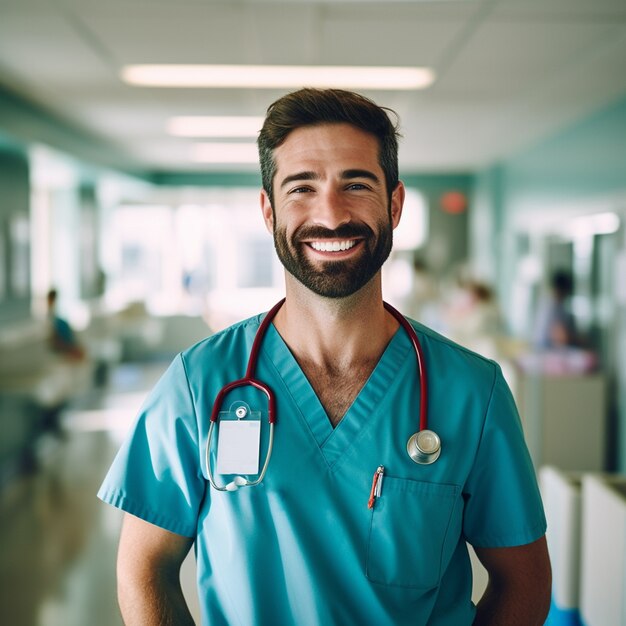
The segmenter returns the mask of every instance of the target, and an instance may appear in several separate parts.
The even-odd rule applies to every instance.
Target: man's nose
[[[352,215],[349,205],[344,198],[342,198],[340,193],[333,189],[327,189],[318,194],[318,201],[316,204],[313,220],[317,223],[329,229],[335,229],[340,226],[351,221]]]

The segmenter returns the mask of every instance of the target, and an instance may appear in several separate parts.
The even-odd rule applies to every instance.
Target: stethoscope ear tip
[[[225,490],[230,491],[236,491],[241,487],[246,486],[250,483],[242,476],[236,476],[233,481],[229,483],[225,486]]]

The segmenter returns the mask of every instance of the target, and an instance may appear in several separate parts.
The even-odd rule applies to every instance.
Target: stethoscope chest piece
[[[409,438],[407,445],[407,451],[410,457],[415,463],[422,464],[430,464],[434,462],[439,458],[441,451],[441,444],[439,436],[434,432],[430,430],[420,430]]]

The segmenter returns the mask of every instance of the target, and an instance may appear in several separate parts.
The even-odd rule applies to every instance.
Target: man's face
[[[277,166],[274,182],[274,207],[263,191],[261,201],[266,224],[273,232],[277,253],[286,270],[304,286],[319,295],[333,298],[346,297],[356,292],[375,276],[390,253],[392,242],[392,231],[399,221],[404,193],[400,183],[389,201],[383,172],[378,162],[378,143],[375,137],[347,124],[324,124],[294,130],[274,153]]]

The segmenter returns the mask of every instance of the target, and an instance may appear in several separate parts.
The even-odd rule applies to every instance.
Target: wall
[[[428,206],[428,239],[422,250],[418,250],[420,255],[436,276],[440,276],[451,273],[468,260],[468,216],[471,209],[471,205],[457,213],[446,211],[442,209],[442,199],[448,192],[457,192],[463,194],[468,200],[468,205],[473,182],[472,176],[464,173],[452,174],[405,174],[401,173],[401,178],[407,187],[414,187],[422,193]]]

